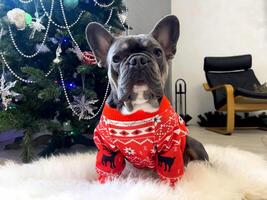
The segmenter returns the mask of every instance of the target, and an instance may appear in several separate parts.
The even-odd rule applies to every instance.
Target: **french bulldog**
[[[179,21],[176,16],[170,15],[160,20],[149,34],[132,35],[128,36],[114,37],[101,25],[97,23],[90,23],[86,29],[86,36],[88,43],[98,62],[99,66],[107,68],[109,81],[111,86],[111,92],[106,102],[110,108],[116,109],[122,116],[130,116],[140,111],[147,113],[153,113],[157,112],[164,97],[164,90],[168,75],[169,65],[176,52],[176,47],[180,32]],[[191,161],[195,160],[208,161],[209,157],[203,145],[198,141],[187,135],[182,158],[185,166]],[[111,152],[104,155],[100,159],[106,165],[110,162],[111,168],[115,168],[114,161],[115,154]],[[158,156],[158,163],[166,162],[167,167],[166,172],[175,159],[171,157],[167,158]],[[99,140],[104,140],[106,136],[102,136]],[[108,120],[104,120],[104,124]],[[109,148],[105,147],[106,151]],[[100,174],[103,173],[100,169]]]

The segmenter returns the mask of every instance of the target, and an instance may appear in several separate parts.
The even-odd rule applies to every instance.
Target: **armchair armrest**
[[[225,88],[226,92],[229,93],[229,92],[232,93],[234,92],[234,89],[232,85],[230,84],[219,85],[211,88],[208,84],[209,83],[204,83],[203,86],[206,91],[211,91]]]
[[[232,85],[230,84],[219,85],[211,88],[209,87],[208,83],[204,83],[203,86],[206,91],[211,91],[221,89],[225,89],[226,92],[227,102],[226,108],[228,112],[233,112],[235,103],[234,96],[234,89]],[[223,108],[224,107],[220,108],[223,109]]]

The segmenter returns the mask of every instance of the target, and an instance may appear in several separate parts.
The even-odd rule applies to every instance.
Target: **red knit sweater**
[[[150,168],[156,170],[161,179],[170,181],[171,184],[175,183],[184,173],[183,153],[186,142],[186,135],[188,131],[181,117],[175,113],[165,95],[162,100],[158,111],[152,113],[148,113],[141,110],[129,115],[123,115],[116,109],[111,108],[107,103],[105,106],[100,121],[94,132],[94,140],[99,150],[97,155],[96,168],[101,183],[104,183],[107,179],[111,179],[116,176],[120,175],[125,166],[125,159],[138,168]]]

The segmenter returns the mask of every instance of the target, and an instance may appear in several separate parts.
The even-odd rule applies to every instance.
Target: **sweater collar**
[[[107,119],[119,121],[125,121],[142,120],[148,118],[153,117],[156,115],[161,113],[170,107],[170,103],[165,95],[163,97],[160,104],[159,109],[155,112],[149,113],[151,112],[146,112],[142,110],[140,110],[134,113],[128,115],[124,115],[119,112],[120,111],[115,108],[112,108],[106,103],[103,110],[103,113],[102,113]]]

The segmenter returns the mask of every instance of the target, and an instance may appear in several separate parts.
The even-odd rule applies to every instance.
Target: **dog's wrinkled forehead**
[[[109,64],[111,60],[113,55],[118,54],[125,56],[136,53],[143,53],[147,52],[152,49],[156,47],[158,48],[162,48],[161,47],[157,40],[154,39],[151,35],[145,34],[138,34],[140,35],[135,35],[118,38],[112,45],[109,50],[107,61],[108,60]]]
[[[141,34],[137,35],[127,36],[119,38],[118,39],[115,43],[114,41],[115,48],[120,48],[124,50],[137,51],[144,50],[147,48],[159,45],[159,44],[154,38],[147,34]]]

